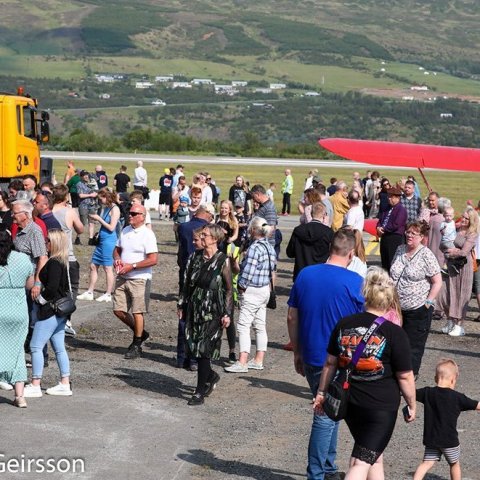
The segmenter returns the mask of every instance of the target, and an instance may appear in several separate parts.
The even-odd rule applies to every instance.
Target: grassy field
[[[236,175],[242,174],[251,185],[260,183],[267,187],[272,182],[276,183],[275,201],[277,209],[281,209],[281,184],[284,178],[284,167],[274,167],[243,165],[240,158],[237,165],[189,164],[185,163],[188,182],[196,172],[204,170],[208,171],[221,189],[221,199],[228,198],[228,190],[235,180]],[[465,206],[466,200],[470,199],[476,204],[480,197],[479,187],[480,173],[427,171],[426,175],[431,187],[441,195],[451,199],[458,214]],[[322,168],[318,171],[327,187],[331,177],[344,180],[351,184],[353,171],[359,171],[363,175],[364,171],[357,168],[353,161],[351,168]],[[158,180],[166,167],[174,167],[179,163],[172,154],[172,162],[146,163],[145,166],[149,174],[149,188],[154,189],[158,188]],[[395,182],[409,175],[414,175],[419,184],[422,194],[426,196],[428,192],[417,170],[391,170],[379,168],[380,173],[388,177],[391,182]],[[294,181],[293,206],[301,195],[305,179],[310,169],[306,167],[296,167],[293,160],[291,168]],[[120,163],[111,161],[103,164],[112,185],[114,175],[119,172]],[[58,181],[62,179],[66,169],[64,161],[57,160],[54,166]],[[96,162],[90,161],[76,163],[76,167],[94,171]],[[135,165],[134,161],[127,164],[127,172],[132,178]]]

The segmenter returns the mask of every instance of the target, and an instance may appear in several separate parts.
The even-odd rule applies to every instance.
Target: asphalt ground
[[[123,357],[131,337],[121,323],[112,316],[110,304],[80,301],[73,320],[78,336],[67,340],[72,372],[73,396],[28,399],[28,409],[14,408],[11,404],[14,395],[0,390],[0,414],[2,429],[0,439],[0,479],[150,479],[154,480],[185,479],[266,479],[281,480],[305,478],[306,458],[311,419],[311,396],[305,379],[295,373],[291,353],[281,349],[287,340],[286,313],[293,263],[282,254],[278,269],[278,309],[268,312],[269,349],[263,371],[236,375],[223,373],[223,361],[215,362],[214,369],[222,376],[218,386],[202,407],[188,407],[187,403],[196,383],[195,373],[175,368],[176,322],[175,308],[177,275],[175,264],[175,244],[169,222],[154,222],[160,251],[160,263],[155,270],[147,325],[153,337],[146,344],[142,359],[127,361]],[[453,338],[439,333],[443,322],[435,321],[429,338],[418,385],[433,385],[434,365],[440,357],[451,356],[459,363],[461,372],[458,389],[473,398],[480,399],[478,372],[480,352],[480,324],[467,320],[465,338]],[[385,453],[386,478],[396,480],[412,478],[412,474],[422,457],[422,408],[420,404],[417,421],[407,426],[399,415],[394,435]],[[479,446],[480,418],[476,412],[461,414],[459,424],[464,480],[480,480]],[[353,443],[347,428],[341,424],[337,457],[340,470],[346,471]],[[81,291],[87,286],[90,247],[83,246],[76,250],[82,264]],[[52,352],[50,366],[44,371],[43,388],[55,385],[58,374]],[[292,216],[279,219],[285,245],[299,217]],[[447,464],[443,460],[426,479],[445,480],[449,478]],[[39,473],[39,460],[51,460],[65,473]],[[473,300],[467,318],[476,317],[479,312]],[[103,293],[101,276],[96,295]],[[32,473],[14,473],[27,470],[29,460]],[[369,256],[369,262],[378,262],[378,256]],[[11,472],[4,473],[8,459]],[[224,340],[223,355],[229,354]]]

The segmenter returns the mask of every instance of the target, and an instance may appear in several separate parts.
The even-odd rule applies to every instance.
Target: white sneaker
[[[259,370],[263,370],[264,368],[263,363],[258,363],[253,359],[251,359],[247,364],[248,369]]]
[[[70,396],[72,395],[72,391],[70,385],[71,384],[65,384],[59,383],[59,384],[46,390],[46,394],[50,395],[61,396]]]
[[[442,333],[447,334],[454,328],[455,324],[453,321],[454,320],[448,320],[446,324],[441,329]]]
[[[22,395],[26,398],[38,398],[42,397],[42,392],[41,387],[40,385],[26,384],[24,388],[24,395]]]
[[[4,382],[0,382],[0,390],[10,391],[13,390],[13,386],[8,383]]]
[[[448,335],[456,337],[460,336],[464,336],[465,334],[464,328],[458,325],[455,325],[448,334]]]
[[[112,300],[111,294],[109,294],[105,293],[96,299],[97,302],[111,302]]]
[[[76,335],[76,332],[71,325],[70,321],[67,321],[65,328],[65,335],[68,336],[72,336],[72,337]]]
[[[231,373],[247,373],[248,369],[247,365],[245,365],[237,361],[236,363],[228,367],[224,367],[224,371]]]
[[[83,300],[92,301],[94,300],[94,296],[93,292],[87,291],[82,294],[77,296],[78,301],[79,300]]]

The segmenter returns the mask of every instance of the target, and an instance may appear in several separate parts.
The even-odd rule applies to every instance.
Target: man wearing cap
[[[97,197],[98,195],[96,181],[95,184],[95,188],[90,182],[90,176],[88,172],[83,169],[80,173],[80,177],[81,181],[77,184],[76,188],[78,193],[79,201],[79,206],[78,204],[80,218],[84,226],[88,226],[89,239],[88,244],[93,246],[93,239],[95,227],[94,221],[90,218],[89,214],[96,214],[98,209]]]
[[[404,237],[407,220],[407,212],[405,208],[401,203],[402,192],[400,188],[396,187],[390,187],[387,191],[390,209],[380,214],[377,229],[378,236],[381,237],[380,244],[380,251],[382,268],[389,272],[397,247],[404,243]]]
[[[133,340],[125,355],[125,359],[134,359],[140,357],[142,353],[142,343],[148,339],[149,334],[144,328],[144,315],[148,310],[149,290],[148,286],[152,277],[152,267],[158,263],[158,250],[156,238],[154,232],[145,226],[146,208],[136,203],[131,206],[129,213],[129,225],[121,233],[113,253],[114,264],[117,275],[115,289],[113,296],[113,306],[114,314],[133,331]]]

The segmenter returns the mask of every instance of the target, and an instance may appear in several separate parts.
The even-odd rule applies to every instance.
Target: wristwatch
[[[135,263],[133,263],[132,266],[134,270],[137,268],[137,264]]]

